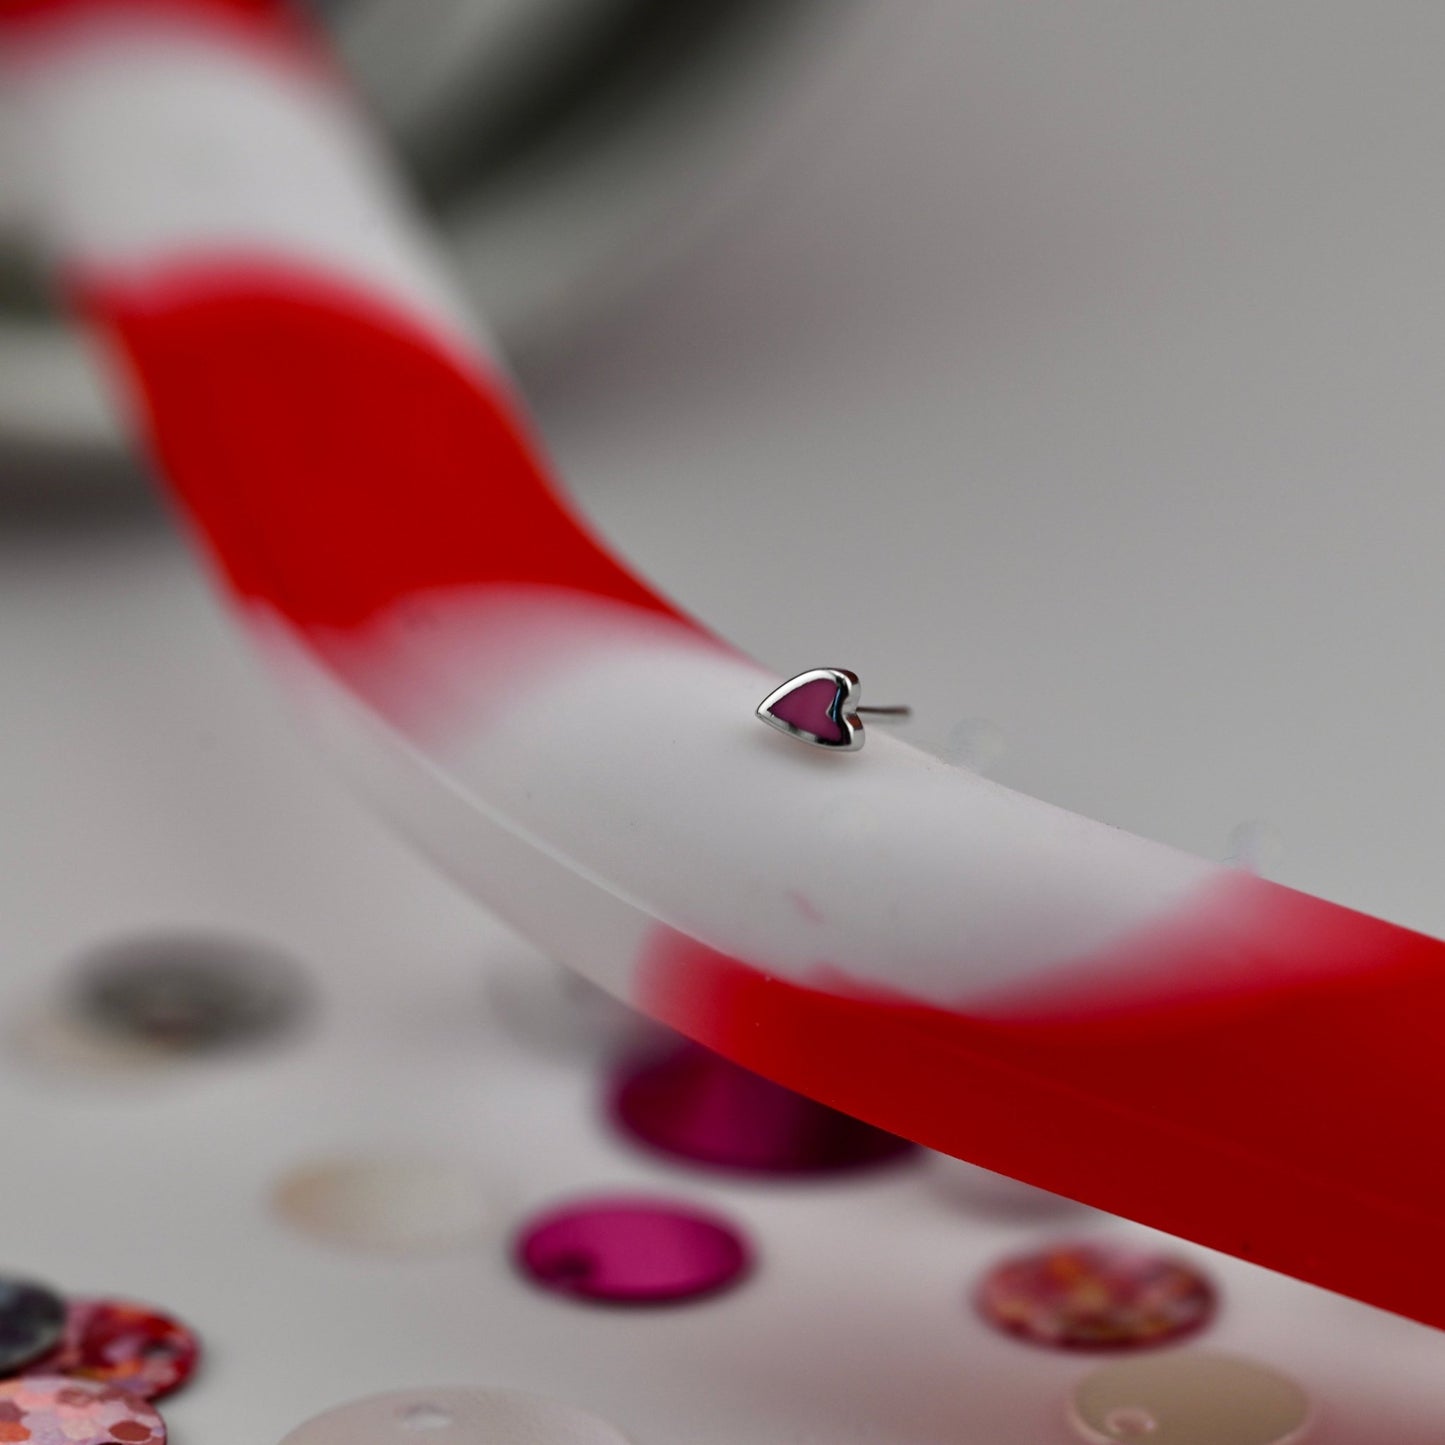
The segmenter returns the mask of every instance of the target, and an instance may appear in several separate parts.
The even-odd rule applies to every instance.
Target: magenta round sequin
[[[1209,1280],[1190,1266],[1169,1256],[1106,1245],[1070,1243],[1003,1261],[984,1277],[975,1300],[982,1316],[998,1329],[1037,1344],[1072,1349],[1138,1348],[1164,1344],[1200,1329],[1214,1315],[1218,1296]]]
[[[609,1109],[615,1122],[626,1134],[655,1150],[697,1163],[740,1171],[775,1174],[821,1173],[857,1168],[896,1158],[914,1149],[909,1142],[793,1092],[688,1041],[625,1063],[613,1079]]]
[[[160,1416],[152,1406],[134,1394],[109,1385],[59,1376],[26,1376],[0,1382],[0,1442],[30,1445],[165,1445],[166,1429]]]
[[[751,1266],[750,1252],[741,1235],[722,1219],[685,1205],[645,1198],[601,1198],[574,1203],[547,1213],[532,1221],[519,1236],[516,1252],[522,1272],[543,1288],[591,1301],[625,1304],[655,1304],[686,1301],[718,1292],[738,1282]]]
[[[177,1320],[143,1305],[114,1300],[78,1298],[69,1302],[63,1337],[58,1347],[26,1372],[32,1375],[62,1375],[116,1386],[149,1401],[176,1390],[190,1378],[198,1364],[200,1349],[198,1338]]]

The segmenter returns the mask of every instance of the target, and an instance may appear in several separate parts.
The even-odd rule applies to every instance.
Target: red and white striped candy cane
[[[756,724],[752,709],[777,680],[661,598],[606,549],[556,491],[507,385],[412,219],[317,42],[273,0],[0,0],[0,44],[36,171],[39,212],[76,305],[111,342],[164,474],[203,534],[252,633],[366,789],[470,890],[550,952],[657,1017],[782,1082],[926,1144],[1417,1318],[1445,1325],[1445,1282],[1425,1267],[1444,1232],[1445,945],[1061,811],[879,737],[859,756],[818,756]]]

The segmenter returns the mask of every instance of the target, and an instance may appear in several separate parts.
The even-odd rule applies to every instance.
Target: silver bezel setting
[[[860,687],[857,675],[846,669],[824,667],[808,670],[789,679],[769,693],[756,708],[756,716],[777,730],[806,743],[833,751],[856,751],[863,746],[865,739],[863,724],[857,714]],[[837,690],[829,715],[838,723],[841,735],[838,739],[826,738],[777,717],[770,711],[771,707],[797,689],[810,683],[825,680],[832,682]]]

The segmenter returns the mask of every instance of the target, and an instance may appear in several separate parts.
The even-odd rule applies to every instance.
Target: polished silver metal
[[[835,751],[856,751],[863,746],[866,736],[860,714],[897,718],[911,716],[911,708],[899,705],[864,707],[859,704],[860,686],[858,676],[846,668],[815,668],[792,677],[768,694],[757,707],[755,715],[770,726],[802,742]],[[819,682],[830,682],[836,690],[833,699],[826,709],[826,715],[837,727],[839,736],[834,737],[819,733],[776,714],[775,706],[803,687]]]

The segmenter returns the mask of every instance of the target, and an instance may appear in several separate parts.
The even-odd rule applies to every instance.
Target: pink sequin
[[[978,1290],[977,1305],[984,1318],[1000,1330],[1038,1344],[1075,1349],[1146,1347],[1173,1341],[1202,1327],[1214,1314],[1218,1298],[1210,1281],[1187,1264],[1165,1255],[1096,1244],[1060,1244],[1040,1252],[1003,1261],[986,1275]]]
[[[618,1126],[631,1137],[658,1151],[697,1163],[748,1172],[796,1174],[847,1170],[896,1158],[914,1149],[909,1142],[795,1093],[694,1044],[682,1040],[673,1047],[625,1062],[613,1079],[609,1112]]]
[[[167,1430],[157,1410],[134,1394],[102,1383],[59,1376],[26,1376],[0,1382],[0,1441],[10,1445],[130,1445],[164,1445]]]
[[[114,1385],[147,1400],[159,1398],[177,1389],[189,1379],[198,1365],[200,1349],[198,1338],[182,1323],[146,1306],[114,1300],[78,1298],[70,1301],[61,1345],[28,1370],[28,1374],[62,1375]]]
[[[740,1234],[723,1220],[688,1206],[649,1198],[600,1198],[574,1203],[543,1215],[526,1226],[517,1243],[517,1260],[527,1276],[544,1288],[587,1300],[624,1304],[653,1304],[684,1301],[715,1293],[738,1282],[750,1267],[750,1253]]]

